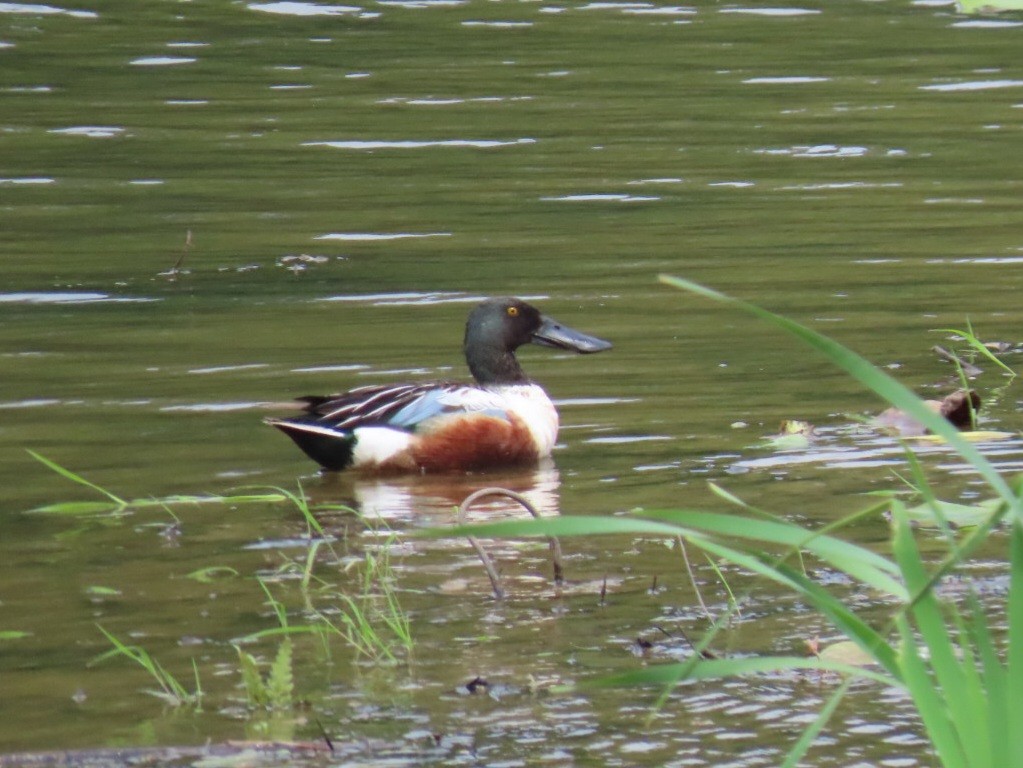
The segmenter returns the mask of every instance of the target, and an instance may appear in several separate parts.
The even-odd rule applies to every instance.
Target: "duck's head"
[[[585,353],[595,353],[611,348],[611,343],[568,327],[543,314],[536,308],[520,299],[505,297],[486,300],[473,309],[466,324],[464,350],[470,370],[477,381],[483,384],[520,383],[528,380],[514,356],[515,350],[528,343]]]

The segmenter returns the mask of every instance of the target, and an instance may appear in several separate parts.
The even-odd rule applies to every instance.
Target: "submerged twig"
[[[971,377],[975,377],[982,374],[983,370],[977,366],[964,360],[952,352],[939,345],[935,345],[932,350],[938,357],[944,360],[960,367],[965,375]]]
[[[464,499],[457,511],[459,525],[466,525],[466,513],[471,505],[480,499],[490,496],[501,496],[512,499],[520,504],[535,518],[539,518],[540,514],[528,499],[516,492],[497,487],[488,487],[476,491]],[[499,576],[492,560],[478,539],[469,535],[467,539],[478,555],[491,582],[495,597],[502,600],[505,595]],[[547,537],[551,554],[553,577],[555,584],[560,586],[563,582],[562,553],[560,543],[556,537]]]
[[[694,572],[688,557],[683,536],[678,536],[677,538],[685,567],[688,575],[693,586],[699,604],[704,613],[707,618],[713,620],[713,618],[703,598]]]

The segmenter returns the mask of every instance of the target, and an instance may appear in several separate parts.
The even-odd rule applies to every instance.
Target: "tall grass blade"
[[[921,655],[907,617],[903,615],[895,619],[900,639],[900,662],[906,687],[911,695],[928,735],[944,768],[967,768],[968,764],[960,743],[948,719],[944,701],[933,680]]]
[[[1019,692],[1023,691],[1023,523],[1015,521],[1011,529],[1010,552],[1010,584],[1007,610],[1009,627],[1007,647],[1008,667],[1007,683],[1008,695],[1008,711],[1007,715],[1009,732],[1013,737],[1010,742],[1011,758],[1008,765],[1023,766],[1023,695]]]
[[[951,329],[947,328],[939,329],[934,329],[935,332],[942,333],[950,333],[961,337],[972,348],[990,362],[1000,368],[1006,373],[1014,378],[1018,375],[1013,369],[995,355],[974,333],[971,326],[967,330]]]
[[[933,589],[930,577],[924,567],[903,506],[899,501],[893,504],[895,534],[893,544],[894,553],[906,577],[907,586],[913,596],[909,609],[928,652],[929,665],[935,679],[934,693],[943,700],[948,721],[941,729],[951,731],[961,743],[963,751],[986,764],[985,754],[989,748],[983,709],[974,708],[979,695],[970,686],[960,661],[956,656],[957,645],[950,634]],[[907,679],[913,694],[912,683]]]
[[[32,450],[26,451],[34,458],[58,474],[76,483],[97,491],[108,498],[119,506],[126,506],[127,502],[111,492],[71,471],[42,455]]]
[[[1006,672],[994,643],[980,601],[972,590],[969,596],[970,620],[968,627],[981,669],[986,702],[988,722],[987,726],[990,743],[991,765],[997,766],[1010,765],[1010,735],[1008,719],[1009,704]]]
[[[816,719],[808,726],[787,755],[781,768],[797,768],[800,761],[832,716],[851,684],[851,679],[845,679],[831,696],[822,708]]]

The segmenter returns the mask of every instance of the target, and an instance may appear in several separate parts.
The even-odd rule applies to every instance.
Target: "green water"
[[[396,582],[417,639],[412,668],[355,665],[340,644],[328,662],[315,642],[297,642],[296,688],[305,705],[287,737],[315,741],[326,731],[351,761],[467,764],[774,765],[831,690],[814,679],[751,680],[683,687],[647,722],[656,692],[637,690],[551,696],[530,694],[530,678],[578,681],[636,667],[635,638],[654,640],[654,660],[682,658],[707,624],[675,551],[654,540],[567,541],[570,593],[553,597],[542,547],[502,547],[514,597],[495,605],[476,559],[464,542],[424,543],[402,534],[454,520],[450,509],[476,488],[499,484],[528,494],[547,512],[613,514],[636,507],[719,506],[707,480],[795,519],[829,521],[863,505],[862,492],[899,487],[900,446],[852,426],[879,404],[776,330],[656,283],[659,272],[682,275],[781,311],[850,345],[927,396],[954,389],[950,368],[929,350],[969,320],[984,339],[1018,342],[1021,235],[1019,153],[1023,130],[1023,20],[961,18],[950,5],[841,1],[785,7],[624,3],[423,2],[340,5],[129,1],[47,7],[0,3],[0,483],[0,630],[28,633],[0,643],[0,750],[190,745],[266,736],[247,709],[231,640],[277,624],[254,577],[264,575],[300,621],[302,601],[294,582],[274,577],[288,557],[303,557],[304,521],[288,504],[186,506],[142,510],[120,520],[25,515],[39,504],[95,497],[30,458],[31,448],[126,498],[232,491],[243,486],[303,487],[314,499],[349,504],[400,533]],[[322,478],[288,441],[259,422],[292,397],[379,382],[465,376],[459,348],[465,313],[478,296],[526,296],[562,321],[615,342],[612,352],[584,358],[523,349],[522,364],[559,402],[563,426],[554,466],[536,472],[389,481]],[[815,765],[929,764],[907,705],[897,694],[863,686],[811,754]],[[720,651],[802,653],[802,639],[830,631],[788,598],[759,586]],[[95,624],[141,645],[187,682],[195,659],[208,693],[203,714],[173,712],[142,692],[151,682],[124,659],[88,664],[108,647]],[[1019,432],[1019,391],[988,365],[974,385],[986,400],[982,427]],[[944,496],[971,498],[976,484],[953,457],[933,446],[923,456]],[[787,454],[756,446],[791,417],[821,426],[820,444]],[[349,515],[331,515],[326,525],[358,555],[379,540]],[[1023,465],[1019,440],[983,447],[1007,473]],[[711,609],[722,612],[728,598],[706,566],[698,565]],[[880,518],[851,532],[883,549],[888,529]],[[216,565],[239,574],[204,584],[186,575]],[[996,545],[975,572],[999,585]],[[477,674],[495,686],[489,697],[459,692]],[[250,648],[269,659],[275,643]],[[354,589],[355,575],[330,574]]]

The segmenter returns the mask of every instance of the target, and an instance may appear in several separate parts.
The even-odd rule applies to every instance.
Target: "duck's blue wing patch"
[[[491,416],[504,419],[509,418],[507,413],[492,394],[473,387],[460,386],[448,388],[435,388],[421,393],[420,397],[404,406],[387,420],[387,425],[414,431],[420,426],[433,419],[449,415],[469,413]]]

